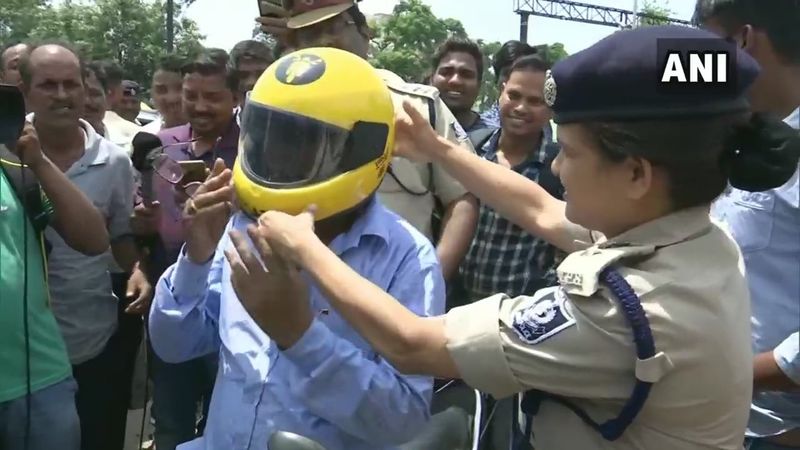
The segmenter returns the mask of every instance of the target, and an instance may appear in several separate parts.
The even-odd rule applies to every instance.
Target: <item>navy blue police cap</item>
[[[749,106],[745,94],[761,70],[755,60],[743,51],[737,49],[732,41],[723,39],[707,31],[683,26],[667,25],[637,28],[615,32],[592,46],[557,63],[548,74],[545,84],[545,100],[552,109],[555,123],[598,121],[631,121],[717,115],[747,110]],[[691,60],[701,60],[707,54],[713,62],[726,61],[725,67],[703,72],[695,69],[693,77],[690,73]],[[686,77],[671,76],[665,83],[664,73],[670,54],[676,54],[682,62],[680,68]],[[720,53],[725,54],[721,60],[715,57]],[[696,75],[708,75],[715,80]],[[678,70],[674,63],[671,69]]]

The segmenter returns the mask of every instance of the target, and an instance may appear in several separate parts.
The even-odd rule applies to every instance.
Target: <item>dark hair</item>
[[[69,51],[78,59],[82,81],[85,80],[87,73],[86,67],[80,53],[69,43],[61,41],[44,41],[33,44],[29,44],[29,48],[27,52],[20,57],[18,69],[20,73],[20,77],[24,84],[29,85],[33,76],[31,64],[31,56],[36,49],[45,46],[59,46]]]
[[[254,60],[267,63],[272,63],[274,60],[272,53],[272,51],[268,45],[262,42],[253,40],[246,40],[238,43],[234,46],[230,53],[230,63],[234,68],[238,68],[242,60],[245,59]]]
[[[177,55],[173,54],[169,54],[160,58],[156,66],[156,71],[161,71],[171,73],[175,73],[182,74],[182,69],[186,64],[185,59]]]
[[[368,22],[366,16],[360,10],[357,4],[355,4],[345,11],[351,17],[355,24],[358,29],[368,28]]]
[[[791,64],[800,64],[800,3],[796,0],[697,0],[694,15],[692,20],[695,25],[701,25],[712,19],[716,20],[728,33],[733,33],[741,26],[750,25],[765,32],[778,55],[787,62]]]
[[[125,78],[125,75],[123,70],[119,64],[113,61],[106,60],[98,62],[98,63],[102,70],[104,82],[103,83],[107,91],[115,87],[120,86]]]
[[[222,49],[218,48],[205,48],[200,54],[197,59],[202,58],[205,56],[215,61],[216,63],[224,65],[228,64],[230,59],[228,52]]]
[[[443,43],[437,50],[432,59],[432,70],[435,72],[444,57],[451,53],[466,53],[473,57],[476,65],[478,81],[482,81],[484,69],[484,56],[479,47],[476,43],[470,40],[456,37],[452,37]]]
[[[108,83],[102,62],[97,61],[93,61],[86,65],[87,70],[87,74],[91,73],[95,76],[102,87],[104,92],[108,92]]]
[[[274,60],[277,60],[281,58],[290,48],[289,46],[280,41],[278,41],[275,45],[273,49],[273,56]]]
[[[516,60],[525,56],[536,54],[537,49],[521,41],[512,40],[504,43],[498,52],[493,56],[492,65],[494,72],[496,81],[498,82],[502,79],[503,72],[509,70]]]
[[[763,116],[744,113],[732,113],[708,118],[695,117],[666,120],[647,120],[631,122],[594,122],[582,124],[595,141],[604,156],[612,162],[620,162],[629,157],[640,157],[665,170],[669,178],[670,196],[675,210],[709,204],[724,191],[729,181],[737,188],[753,191],[761,191],[777,187],[787,182],[796,169],[800,147],[795,132],[778,120],[764,121]]]
[[[519,71],[527,71],[540,72],[544,73],[552,67],[537,54],[535,54],[522,57],[516,60],[511,67],[509,74]]]
[[[227,60],[223,62],[211,52],[205,51],[197,59],[185,65],[181,70],[181,75],[184,76],[190,74],[199,74],[205,76],[211,76],[215,75],[223,77],[226,87],[234,93],[238,92],[239,82],[239,78],[237,72],[227,64]]]

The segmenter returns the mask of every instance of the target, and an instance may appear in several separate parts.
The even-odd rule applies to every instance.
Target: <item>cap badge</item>
[[[556,103],[557,89],[556,82],[552,75],[552,71],[549,69],[546,73],[546,78],[544,86],[544,98],[546,103],[550,108]]]

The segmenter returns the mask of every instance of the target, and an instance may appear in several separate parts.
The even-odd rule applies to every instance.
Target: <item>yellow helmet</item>
[[[394,141],[394,108],[389,90],[375,70],[363,59],[350,53],[332,48],[311,48],[288,54],[271,65],[260,78],[247,99],[242,115],[238,157],[233,170],[233,178],[239,206],[248,216],[257,217],[270,209],[297,215],[312,204],[317,205],[316,220],[322,220],[354,208],[370,197],[378,188],[388,168]]]

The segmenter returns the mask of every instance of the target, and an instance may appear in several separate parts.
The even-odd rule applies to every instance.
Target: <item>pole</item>
[[[519,12],[520,16],[520,41],[527,44],[528,38],[528,27],[529,23],[530,13],[524,12]]]
[[[174,0],[166,0],[166,7],[167,8],[166,15],[166,29],[167,51],[172,53],[174,46]]]

